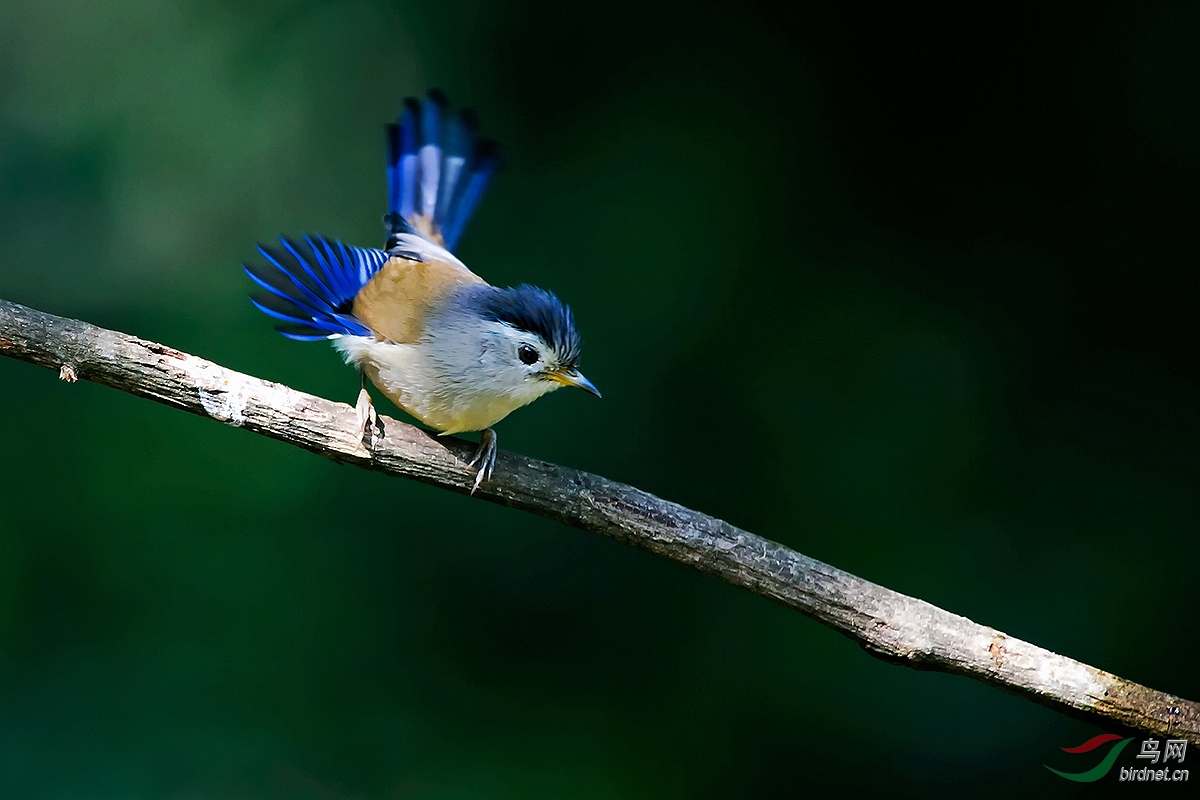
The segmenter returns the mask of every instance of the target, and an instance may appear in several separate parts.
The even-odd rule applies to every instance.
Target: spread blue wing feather
[[[440,233],[445,248],[452,252],[481,196],[500,165],[499,149],[495,142],[478,137],[474,115],[468,109],[450,116],[445,96],[434,90],[423,103],[413,98],[406,99],[399,120],[386,128],[388,159],[387,167],[389,220],[397,217],[414,226],[419,215],[431,221],[436,232]],[[389,222],[389,233],[398,233],[393,223]]]
[[[281,237],[282,248],[258,247],[267,264],[246,264],[244,268],[248,276],[264,290],[251,296],[251,302],[264,313],[284,323],[276,329],[287,338],[304,341],[335,338],[344,335],[370,335],[371,331],[352,314],[353,301],[358,292],[379,270],[389,257],[383,250],[353,247],[318,236],[304,236],[303,245]]]

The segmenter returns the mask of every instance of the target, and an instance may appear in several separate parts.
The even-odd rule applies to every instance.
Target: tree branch
[[[848,636],[873,655],[904,666],[966,675],[1102,727],[1184,739],[1200,745],[1200,704],[1144,687],[849,574],[731,525],[630,487],[586,473],[501,451],[494,476],[475,495],[648,550],[779,602]],[[0,300],[0,354],[57,370],[62,380],[86,379],[298,446],[330,459],[468,493],[474,473],[467,465],[475,446],[459,439],[434,437],[414,426],[386,418],[384,436],[375,440],[369,452],[357,439],[353,408],[232,371],[169,347]]]

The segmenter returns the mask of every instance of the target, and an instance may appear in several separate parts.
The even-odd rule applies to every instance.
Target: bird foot
[[[382,422],[377,413],[365,385],[360,391],[356,405],[356,416],[358,424],[358,430],[361,442],[369,449],[373,438],[381,438],[384,432]]]
[[[475,468],[478,463],[475,480],[470,495],[474,493],[484,481],[490,479],[493,473],[498,450],[496,433],[492,429],[488,428],[481,431],[479,445],[475,455],[468,465]]]

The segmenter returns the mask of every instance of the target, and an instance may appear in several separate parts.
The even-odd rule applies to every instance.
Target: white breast
[[[478,362],[472,363],[461,358],[446,359],[454,354],[425,340],[414,344],[397,344],[377,341],[372,337],[345,336],[332,341],[347,362],[358,366],[389,400],[425,424],[443,433],[455,433],[481,430],[492,426],[516,409],[557,388],[557,384],[542,380],[512,384],[496,378]]]

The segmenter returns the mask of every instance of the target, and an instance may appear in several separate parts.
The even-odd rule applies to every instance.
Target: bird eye
[[[531,365],[535,363],[539,360],[539,356],[535,348],[527,344],[522,344],[518,350],[518,355],[521,362],[526,365]]]

